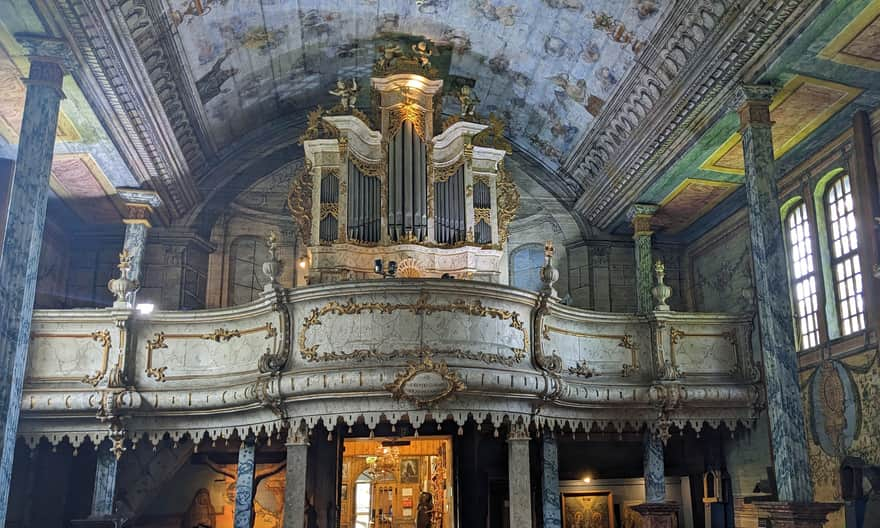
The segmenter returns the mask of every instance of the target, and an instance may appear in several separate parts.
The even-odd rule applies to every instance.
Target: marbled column
[[[143,274],[142,269],[148,231],[152,226],[151,217],[155,208],[161,206],[161,200],[155,192],[137,189],[129,189],[118,189],[118,195],[125,201],[127,208],[126,218],[122,220],[126,226],[123,247],[128,253],[131,258],[130,264],[129,279],[138,281],[142,286],[143,280]],[[136,306],[135,291],[128,300],[130,305]]]
[[[114,508],[116,492],[117,470],[118,460],[114,452],[111,449],[108,443],[100,446],[97,453],[97,459],[91,516],[94,518],[99,517],[110,517],[114,512]]]
[[[739,110],[745,165],[745,182],[747,195],[752,255],[761,343],[763,353],[775,475],[779,502],[812,502],[813,490],[807,449],[805,426],[797,369],[797,362],[783,231],[779,210],[769,108],[774,89],[767,86],[741,86],[737,89],[735,102]]]
[[[307,471],[307,460],[308,448],[307,431],[303,428],[291,429],[286,445],[286,470],[283,528],[303,528],[305,520],[305,506]]]
[[[65,66],[70,56],[68,47],[63,41],[30,35],[15,35],[32,57],[27,85],[15,172],[9,195],[8,217],[0,250],[0,356],[0,483],[0,526],[5,524],[24,373],[30,339],[30,327],[48,195],[48,187],[60,102],[63,97],[61,89]]]
[[[543,528],[562,528],[558,464],[558,448],[557,441],[552,432],[548,430],[542,435],[542,496]]]
[[[530,438],[524,424],[512,424],[508,439],[509,500],[509,526],[520,528],[530,528],[532,524],[531,489],[530,475],[529,444]]]
[[[637,308],[639,313],[647,313],[653,311],[653,303],[651,291],[653,284],[653,264],[651,219],[658,209],[657,205],[645,204],[634,204],[629,216],[634,230],[633,238],[635,263]]]
[[[234,528],[251,528],[253,524],[254,514],[255,468],[255,438],[249,434],[241,444],[238,459],[234,516]]]
[[[658,435],[650,431],[646,431],[644,436],[643,455],[643,466],[645,489],[646,503],[663,503],[666,499],[664,449],[662,441]]]

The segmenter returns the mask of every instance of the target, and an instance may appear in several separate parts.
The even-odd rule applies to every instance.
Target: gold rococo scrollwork
[[[361,173],[368,177],[381,178],[384,176],[385,172],[384,161],[374,162],[370,162],[361,158],[354,152],[350,150],[349,153],[349,160]]]
[[[320,218],[323,220],[329,216],[333,216],[334,218],[338,218],[339,214],[338,209],[338,203],[335,202],[331,203],[321,203]]]
[[[387,138],[393,138],[402,127],[404,121],[409,121],[413,126],[416,133],[423,141],[426,140],[425,134],[426,130],[425,115],[427,110],[413,103],[407,103],[391,108],[389,114],[389,124]]]
[[[393,382],[385,385],[385,389],[389,391],[395,400],[407,400],[421,407],[429,406],[449,397],[455,393],[466,389],[465,383],[461,380],[456,372],[451,370],[444,361],[434,362],[430,356],[425,356],[420,363],[410,363],[408,368],[398,374]],[[442,389],[430,394],[421,396],[407,392],[407,385],[421,374],[435,375],[443,385]]]
[[[154,350],[168,348],[167,339],[197,339],[215,342],[215,343],[228,342],[234,338],[240,338],[246,335],[262,332],[266,332],[265,339],[273,339],[278,337],[278,330],[270,321],[263,325],[243,330],[219,328],[210,333],[194,334],[171,334],[163,332],[156,332],[153,339],[147,340],[146,345],[146,365],[145,372],[148,377],[153,378],[158,382],[165,382],[167,378],[166,374],[167,366],[154,366]]]
[[[497,218],[500,243],[506,243],[509,233],[508,229],[511,222],[515,217],[520,201],[520,194],[515,183],[501,164],[499,167],[496,181],[496,185],[498,212]]]
[[[302,240],[305,244],[309,244],[311,240],[312,192],[313,187],[312,168],[312,163],[307,159],[304,165],[296,176],[292,180],[287,199],[287,205],[297,229],[299,240]]]
[[[313,308],[303,322],[298,339],[298,344],[301,357],[310,362],[385,360],[404,358],[421,358],[433,354],[486,363],[512,366],[519,363],[525,358],[529,343],[528,335],[518,312],[491,307],[484,306],[480,300],[467,301],[458,299],[451,302],[434,304],[430,302],[427,294],[423,294],[413,303],[354,302],[353,298],[344,303],[331,301],[320,307]],[[513,356],[507,356],[497,353],[477,352],[458,349],[433,349],[423,346],[410,349],[397,349],[384,352],[373,349],[359,349],[346,352],[333,351],[320,353],[318,344],[312,345],[307,344],[309,330],[322,324],[321,318],[329,314],[336,315],[356,315],[364,313],[391,314],[398,311],[409,311],[415,314],[428,315],[439,312],[462,313],[473,316],[486,317],[503,321],[509,321],[509,327],[521,333],[523,338],[523,348],[511,348]]]
[[[459,169],[464,165],[465,161],[463,156],[451,164],[440,167],[434,167],[434,183],[442,183],[448,181],[448,179],[458,172]]]
[[[480,221],[484,221],[487,225],[491,225],[491,208],[474,208],[474,219],[475,223],[479,223]]]

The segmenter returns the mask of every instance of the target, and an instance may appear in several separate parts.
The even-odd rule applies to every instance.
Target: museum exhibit
[[[0,526],[23,528],[880,528],[880,0],[0,0]]]

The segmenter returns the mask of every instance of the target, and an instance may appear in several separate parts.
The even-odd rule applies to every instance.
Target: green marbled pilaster
[[[15,170],[10,191],[8,213],[0,256],[0,421],[0,526],[5,524],[23,382],[30,339],[30,327],[48,195],[50,169],[52,163],[64,71],[62,54],[70,54],[63,41],[30,35],[15,35],[32,57],[41,57],[31,61]],[[49,57],[58,57],[58,62],[52,61]]]
[[[653,309],[653,300],[651,292],[653,285],[653,271],[652,232],[650,226],[651,217],[656,213],[658,206],[649,204],[634,204],[629,216],[634,229],[633,239],[634,243],[634,248],[637,308],[639,313],[650,313]]]
[[[745,180],[747,196],[752,254],[762,353],[764,366],[775,475],[779,501],[803,503],[813,501],[813,489],[806,440],[805,423],[799,383],[783,229],[779,209],[769,107],[773,92],[772,88],[765,86],[741,86],[736,93],[736,103],[740,111],[745,165]]]

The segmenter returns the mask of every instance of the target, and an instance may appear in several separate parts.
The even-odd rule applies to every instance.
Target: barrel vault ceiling
[[[137,185],[157,190],[164,199],[164,214],[173,223],[193,222],[226,189],[244,189],[282,163],[302,155],[296,141],[308,110],[333,100],[328,93],[338,78],[355,78],[365,87],[379,46],[400,38],[423,38],[449,53],[448,79],[474,80],[479,112],[503,117],[516,156],[535,169],[532,176],[583,222],[601,229],[613,228],[628,206],[652,191],[666,168],[722,115],[726,93],[744,78],[754,79],[761,68],[781,51],[773,44],[797,34],[829,2],[792,0],[545,0],[177,0],[12,0],[0,3],[0,20],[7,36],[19,31],[40,31],[69,40],[82,67],[73,72],[70,89],[87,105],[69,120],[76,129],[78,120],[99,122],[104,144],[113,146],[116,165],[93,154],[89,162],[111,187]],[[458,112],[458,104],[450,96],[443,102],[446,113]],[[14,39],[0,41],[14,57]]]

